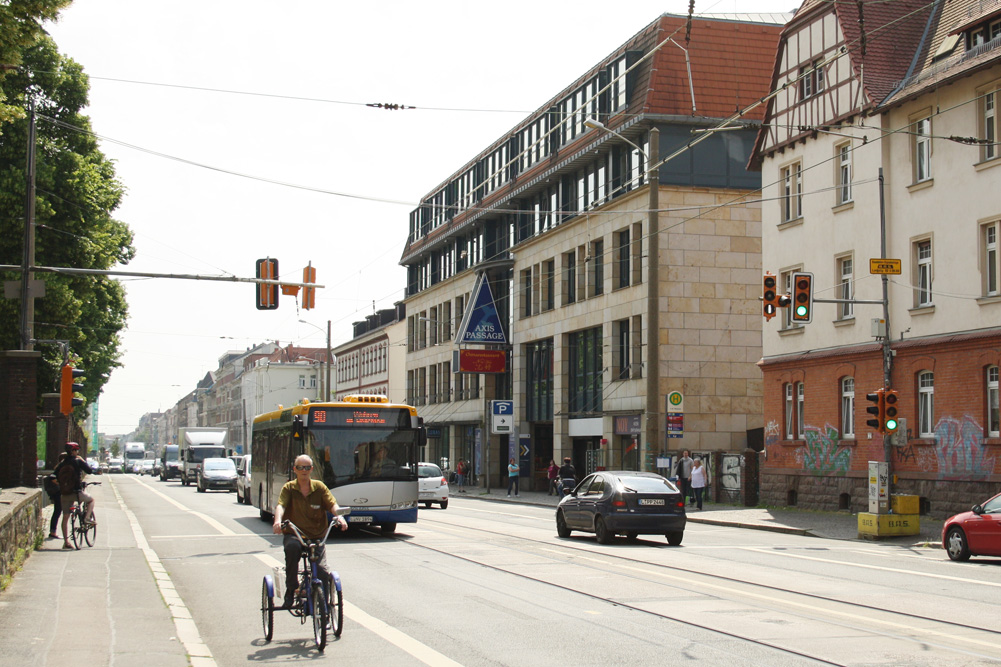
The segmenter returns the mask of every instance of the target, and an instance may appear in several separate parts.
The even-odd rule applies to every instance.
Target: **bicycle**
[[[76,550],[80,550],[82,542],[86,542],[87,546],[93,546],[96,539],[96,534],[97,526],[96,522],[87,521],[85,506],[80,503],[79,500],[75,500],[68,511],[70,518],[70,533],[73,545]],[[87,486],[97,486],[102,484],[99,482],[81,482],[81,491]]]
[[[337,521],[331,521],[323,538],[315,540],[306,540],[297,526],[289,521],[284,521],[281,526],[291,528],[294,535],[303,546],[301,571],[298,590],[291,607],[273,605],[276,594],[276,578],[270,575],[264,576],[262,587],[262,623],[265,640],[271,641],[274,629],[274,611],[288,610],[293,617],[300,617],[301,624],[305,624],[307,618],[312,618],[314,639],[319,651],[323,651],[326,644],[328,627],[335,637],[340,637],[343,629],[343,592],[339,574],[331,569],[329,573],[333,589],[320,574],[319,563],[323,546]],[[340,508],[336,515],[344,516],[350,513],[350,508]]]

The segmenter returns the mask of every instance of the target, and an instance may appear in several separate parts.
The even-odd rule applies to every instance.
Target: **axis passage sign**
[[[489,283],[483,272],[478,277],[473,293],[472,300],[463,317],[458,332],[458,342],[462,344],[472,343],[487,344],[507,344],[508,340],[493,298]]]

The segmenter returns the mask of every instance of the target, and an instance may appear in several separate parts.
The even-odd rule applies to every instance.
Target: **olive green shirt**
[[[283,518],[295,524],[307,539],[320,539],[326,534],[328,524],[326,512],[333,512],[336,502],[334,497],[322,481],[310,479],[311,487],[309,495],[304,497],[299,488],[298,481],[294,479],[283,485],[277,503],[285,508]],[[285,533],[292,534],[291,529],[287,529]]]

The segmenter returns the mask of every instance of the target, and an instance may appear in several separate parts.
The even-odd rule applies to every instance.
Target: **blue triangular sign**
[[[463,318],[459,334],[459,343],[500,344],[508,344],[507,338],[496,307],[488,281],[482,273],[477,283],[471,304]]]

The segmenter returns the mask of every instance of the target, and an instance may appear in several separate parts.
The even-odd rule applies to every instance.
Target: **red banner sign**
[[[506,350],[461,349],[455,353],[453,363],[453,371],[457,373],[504,373],[506,368]]]

